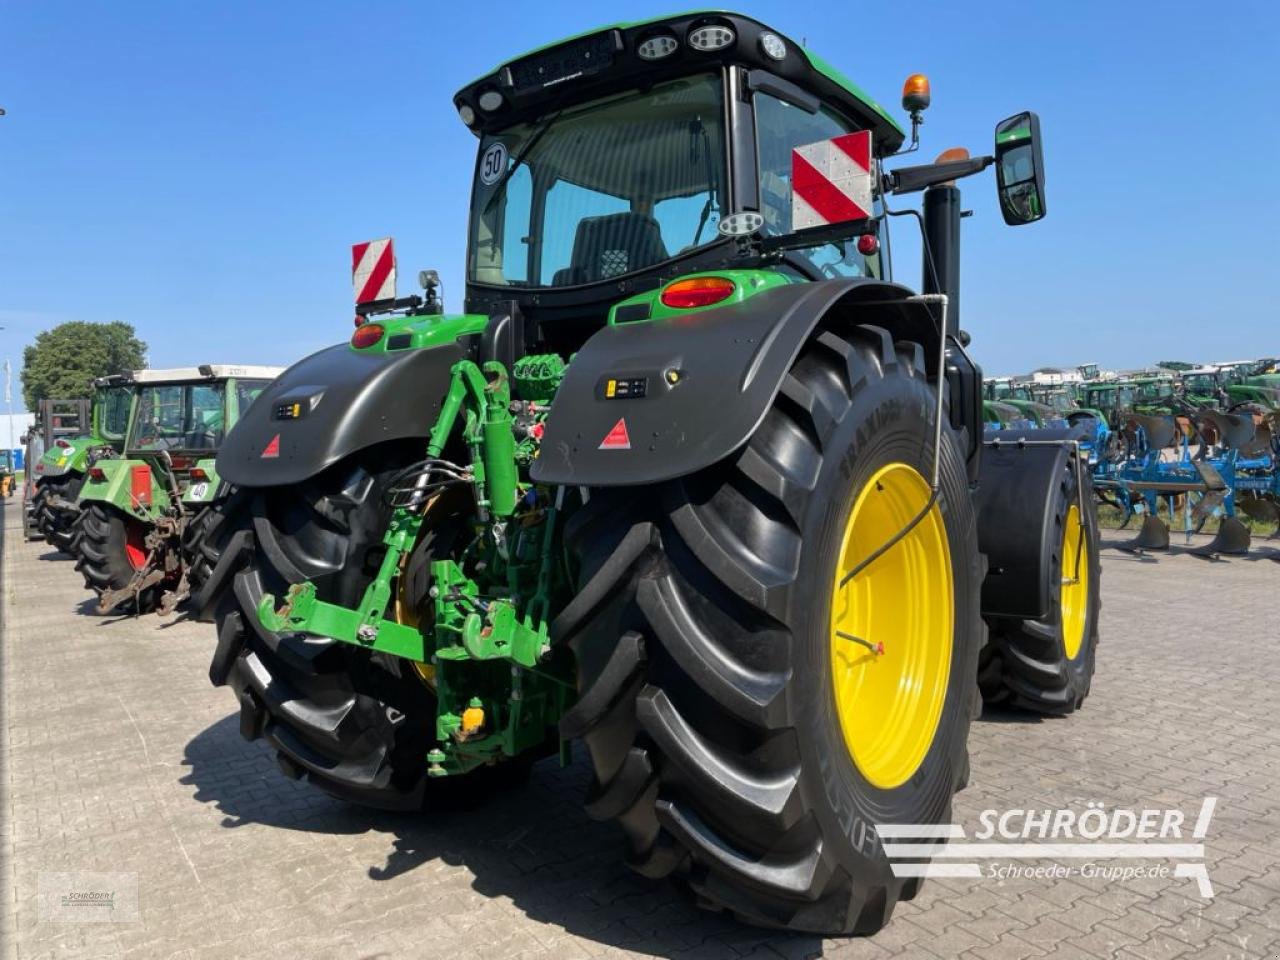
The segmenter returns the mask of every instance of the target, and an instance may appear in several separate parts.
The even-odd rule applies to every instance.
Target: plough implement
[[[1095,470],[1095,486],[1101,498],[1124,511],[1123,529],[1137,514],[1143,516],[1140,534],[1123,548],[1140,552],[1169,549],[1169,524],[1160,516],[1159,505],[1163,500],[1170,521],[1179,524],[1188,541],[1214,516],[1219,522],[1213,541],[1189,552],[1206,558],[1247,554],[1251,544],[1251,530],[1238,518],[1241,513],[1259,523],[1272,525],[1271,540],[1280,534],[1280,449],[1275,412],[1262,418],[1202,408],[1186,415],[1192,427],[1188,435],[1180,417],[1129,414],[1124,429],[1123,457],[1102,460]]]

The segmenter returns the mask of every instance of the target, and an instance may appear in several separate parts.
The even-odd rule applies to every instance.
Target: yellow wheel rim
[[[1079,508],[1073,504],[1069,509],[1063,531],[1060,603],[1060,616],[1065,654],[1068,660],[1075,660],[1082,649],[1086,627],[1091,586],[1090,579],[1090,560]]]
[[[830,645],[833,690],[844,741],[856,767],[869,782],[882,789],[893,789],[908,780],[921,765],[935,736],[947,690],[953,642],[954,618],[952,571],[946,531],[940,509],[935,503],[911,532],[842,587],[840,582],[863,560],[907,525],[927,503],[931,487],[917,469],[897,461],[878,469],[857,496],[846,523],[835,572]],[[860,638],[864,643],[847,639],[839,634]]]

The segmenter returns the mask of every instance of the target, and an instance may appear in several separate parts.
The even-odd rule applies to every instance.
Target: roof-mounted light
[[[765,32],[760,35],[760,45],[763,52],[771,58],[777,61],[781,61],[785,59],[786,55],[786,47],[785,43],[781,37],[771,32]]]
[[[688,42],[691,47],[701,52],[714,52],[725,48],[732,44],[736,38],[734,31],[728,26],[714,24],[696,28],[689,33]]]
[[[504,101],[501,93],[494,90],[489,90],[480,94],[478,101],[480,108],[488,112],[494,112],[502,106]]]
[[[460,118],[465,125],[470,126],[475,122],[476,116],[473,108],[469,105],[464,103],[458,106],[458,114]]]
[[[679,45],[675,37],[663,34],[648,38],[640,43],[636,49],[637,55],[642,59],[648,61],[655,61],[666,57],[675,52]]]
[[[930,84],[926,75],[918,73],[909,76],[903,85],[902,100],[903,108],[912,114],[921,112],[930,105]]]

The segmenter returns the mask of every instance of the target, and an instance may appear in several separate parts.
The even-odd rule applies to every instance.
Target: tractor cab
[[[518,314],[520,331],[545,349],[570,352],[604,324],[654,318],[668,309],[697,308],[749,295],[773,283],[846,278],[892,278],[886,245],[877,238],[886,220],[882,194],[918,190],[953,177],[907,176],[919,167],[885,176],[879,164],[902,149],[907,134],[880,104],[807,48],[749,17],[700,13],[614,26],[518,57],[461,89],[453,101],[461,119],[478,138],[468,238],[465,308],[470,315]],[[1029,222],[1043,215],[1043,177],[1039,160],[1038,121],[1022,113],[997,128],[997,158],[951,159],[952,176],[964,176],[997,161],[1003,212],[1009,223]],[[768,266],[771,276],[742,290],[741,277],[667,290],[678,277]],[[916,74],[903,94],[915,126],[929,101],[927,79]],[[835,142],[854,152],[816,150],[797,159],[796,150]],[[841,193],[842,186],[861,176],[861,185]],[[936,273],[956,273],[950,264],[938,263]],[[861,146],[849,147],[848,136],[862,134]],[[802,190],[795,177],[817,179]]]
[[[176,465],[196,458],[211,456],[218,448],[229,424],[234,422],[279,371],[275,368],[211,366],[165,370],[140,370],[133,375],[138,395],[137,411],[130,424],[124,447],[126,455],[150,459],[167,452]]]

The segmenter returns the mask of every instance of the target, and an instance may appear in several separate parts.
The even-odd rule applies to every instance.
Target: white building
[[[1068,383],[1078,383],[1083,382],[1083,375],[1078,369],[1072,368],[1042,367],[1032,372],[1030,381],[1036,384],[1056,386]]]

